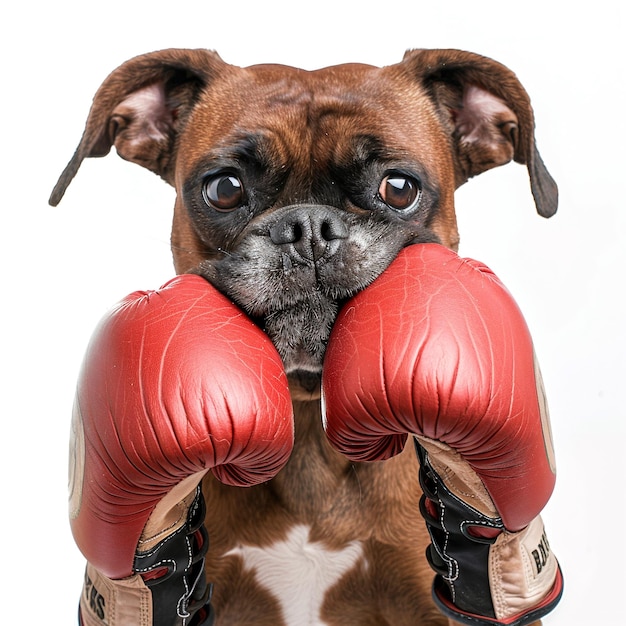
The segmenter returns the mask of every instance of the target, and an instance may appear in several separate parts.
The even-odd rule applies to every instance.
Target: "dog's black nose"
[[[316,205],[303,205],[287,209],[271,227],[269,233],[271,241],[275,244],[287,246],[304,260],[316,262],[321,258],[333,255],[339,247],[342,239],[348,239],[349,231],[348,226],[333,208]]]

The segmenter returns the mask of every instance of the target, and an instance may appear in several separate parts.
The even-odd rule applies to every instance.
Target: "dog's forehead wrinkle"
[[[371,125],[373,120],[386,117],[389,113],[382,108],[376,98],[363,99],[363,83],[355,79],[353,75],[338,68],[328,68],[311,72],[288,67],[286,76],[282,66],[258,66],[258,76],[254,82],[231,83],[229,95],[237,101],[241,101],[241,96],[245,94],[245,103],[235,107],[233,126],[253,129],[257,133],[265,127],[272,133],[289,132],[292,136],[287,143],[293,149],[301,146],[310,153],[319,140],[329,135],[339,126],[344,131],[353,124],[356,129],[367,123]],[[386,93],[382,85],[376,89],[381,94]],[[336,137],[341,137],[345,132],[336,132]],[[296,135],[301,135],[297,142],[292,141]],[[365,72],[375,69],[364,66]],[[397,105],[393,109],[405,110]]]

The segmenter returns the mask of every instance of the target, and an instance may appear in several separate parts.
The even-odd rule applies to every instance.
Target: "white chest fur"
[[[269,591],[281,606],[286,624],[290,626],[325,626],[320,615],[326,592],[359,562],[364,558],[362,544],[356,540],[340,550],[330,550],[320,543],[309,541],[309,526],[297,525],[292,528],[285,540],[263,548],[244,545],[232,550],[229,554],[238,556],[243,560],[245,569],[255,572],[258,583]]]

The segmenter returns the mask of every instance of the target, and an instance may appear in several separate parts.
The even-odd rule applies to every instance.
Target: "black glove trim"
[[[420,465],[419,478],[423,493],[420,503],[420,511],[425,520],[432,542],[426,553],[429,564],[436,574],[432,589],[433,599],[441,612],[457,621],[478,626],[524,626],[536,621],[553,610],[560,600],[563,592],[563,577],[559,567],[553,588],[536,607],[505,619],[497,619],[491,596],[491,583],[489,577],[489,554],[491,546],[496,541],[497,535],[492,538],[476,536],[470,529],[477,527],[493,529],[494,533],[505,530],[501,517],[491,518],[481,513],[453,494],[447,487],[430,463],[427,451],[414,439]]]
[[[207,584],[205,576],[205,556],[209,548],[208,534],[204,525],[206,509],[201,489],[198,485],[195,497],[188,511],[186,523],[179,529],[160,542],[151,550],[144,552],[136,552],[133,571],[143,577],[145,585],[151,590],[153,609],[153,626],[209,626],[213,621],[213,612],[210,605],[212,586]]]
[[[461,610],[495,619],[495,614],[490,591],[489,569],[488,565],[490,548],[496,539],[475,536],[469,531],[473,527],[487,527],[497,532],[505,529],[501,519],[488,517],[461,500],[449,491],[430,463],[426,450],[415,439],[415,446],[420,464],[419,479],[424,494],[420,502],[420,510],[425,520],[431,539],[431,544],[427,550],[427,558],[441,585],[445,585],[450,602]]]

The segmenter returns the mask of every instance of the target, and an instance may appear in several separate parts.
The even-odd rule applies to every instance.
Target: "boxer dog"
[[[535,146],[533,113],[527,93],[510,70],[488,58],[457,50],[412,50],[398,64],[381,68],[352,63],[311,72],[273,64],[242,68],[227,64],[214,52],[203,50],[167,50],[136,57],[115,70],[97,91],[80,145],[52,193],[50,204],[57,205],[84,158],[105,156],[113,145],[120,156],[155,172],[176,189],[171,245],[176,273],[198,272],[240,306],[268,334],[284,361],[294,406],[296,439],[290,462],[271,482],[247,489],[224,486],[209,475],[203,481],[210,544],[206,576],[214,585],[213,601],[217,625],[296,626],[311,624],[358,626],[447,625],[431,600],[432,574],[423,555],[429,539],[419,511],[418,465],[412,445],[401,455],[383,463],[353,464],[329,447],[322,427],[320,387],[325,346],[341,303],[370,284],[409,243],[436,242],[455,250],[459,243],[454,204],[454,190],[475,175],[513,160],[526,165],[538,214],[549,218],[557,209],[557,189]]]

